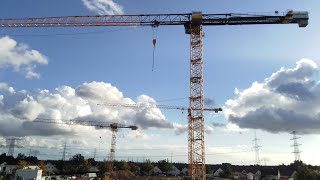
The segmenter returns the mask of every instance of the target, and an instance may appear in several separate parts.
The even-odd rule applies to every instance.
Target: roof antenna
[[[157,39],[157,34],[158,30],[159,22],[155,20],[152,26],[153,34],[153,56],[152,67],[152,71],[154,71],[155,59],[155,50]]]

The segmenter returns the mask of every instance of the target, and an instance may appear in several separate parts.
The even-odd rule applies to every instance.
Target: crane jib
[[[135,15],[116,15],[94,16],[70,16],[52,17],[30,18],[12,18],[0,19],[0,27],[5,28],[16,27],[71,27],[94,26],[145,26],[164,25],[181,25],[188,26],[192,21],[192,14],[157,14]],[[255,14],[236,14],[232,13],[224,14],[202,14],[202,25],[229,25],[252,24],[299,24],[300,27],[304,27],[308,25],[308,18],[309,20],[308,12],[300,11],[289,11],[283,15],[275,14],[271,15]]]

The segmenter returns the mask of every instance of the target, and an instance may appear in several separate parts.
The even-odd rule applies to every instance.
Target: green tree
[[[71,170],[74,173],[78,173],[82,174],[87,172],[91,166],[91,165],[88,160],[85,160],[83,156],[81,154],[77,154],[75,155],[70,159],[71,167],[72,165]]]
[[[213,174],[214,172],[214,170],[212,166],[208,165],[204,166],[206,167],[206,174]]]
[[[56,165],[57,170],[63,173],[64,173],[64,168],[65,164],[64,161],[60,160],[58,160],[55,165]]]
[[[159,169],[163,172],[167,172],[171,170],[172,166],[171,162],[170,164],[167,158],[166,160],[162,160],[158,161],[158,165]]]
[[[297,161],[295,161],[289,165],[292,169],[297,171],[300,167],[304,165],[303,161],[295,160]]]
[[[220,173],[220,177],[224,178],[228,178],[233,176],[233,172],[232,165],[228,163],[223,163],[222,166],[223,173]]]
[[[96,162],[94,158],[88,158],[88,162],[91,164],[95,164],[95,162]]]
[[[112,171],[113,167],[112,166],[112,162],[108,161],[102,161],[104,162],[99,162],[98,164],[98,168],[101,173],[109,172]]]
[[[130,180],[135,179],[135,175],[131,172],[127,170],[118,170],[120,171],[115,171],[110,174],[110,178],[112,179],[121,180]]]
[[[122,160],[118,163],[117,162],[118,168],[118,170],[130,170],[130,167],[126,161]]]
[[[295,177],[296,180],[317,180],[317,178],[319,179],[319,176],[318,178],[316,172],[309,169],[307,165],[302,163],[298,168]]]
[[[130,167],[130,171],[136,174],[138,174],[140,171],[140,169],[138,165],[137,165],[133,162],[129,162],[128,164]]]
[[[15,158],[19,161],[24,160],[28,159],[26,158],[28,157],[23,154],[19,153],[17,157]]]
[[[39,161],[38,163],[38,167],[42,170],[42,175],[45,176],[49,175],[48,172],[46,165],[43,161]]]
[[[142,172],[147,173],[149,173],[154,167],[150,160],[148,159],[143,163],[142,163],[140,168]]]
[[[24,160],[20,160],[18,163],[18,168],[21,169],[22,169],[28,166],[30,164],[28,162]]]
[[[298,166],[297,172],[295,178],[295,179],[300,180],[307,180],[308,176],[309,176],[310,172],[307,167],[308,166],[302,165],[299,167]]]

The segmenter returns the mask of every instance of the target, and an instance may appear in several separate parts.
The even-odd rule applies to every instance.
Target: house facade
[[[9,165],[5,162],[1,164],[0,167],[0,173],[7,174],[12,174],[14,170],[15,170],[19,167],[16,165]]]
[[[215,171],[213,175],[215,176],[213,177],[219,177],[221,173],[225,172],[220,168],[219,169]]]
[[[36,169],[17,169],[15,175],[15,179],[19,179],[20,178],[24,180],[41,180],[42,174],[42,170]]]
[[[178,168],[173,165],[172,165],[171,169],[168,173],[169,175],[176,176],[180,174],[181,172]]]
[[[163,172],[156,166],[149,172],[155,174],[159,174]]]
[[[59,171],[58,170],[55,165],[51,163],[47,163],[46,166],[46,168],[49,174],[55,174]]]

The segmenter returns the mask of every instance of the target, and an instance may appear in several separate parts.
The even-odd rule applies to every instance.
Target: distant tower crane
[[[273,14],[238,14],[234,13],[220,14],[202,14],[202,12],[197,12],[182,14],[150,14],[128,15],[111,15],[89,16],[67,16],[53,17],[31,18],[0,19],[0,28],[20,28],[24,27],[28,28],[45,27],[73,27],[96,26],[147,26],[156,27],[162,25],[183,25],[185,28],[185,33],[190,35],[190,90],[189,105],[190,115],[188,119],[188,153],[189,173],[192,179],[205,179],[205,156],[204,133],[204,121],[203,112],[204,108],[203,81],[203,67],[202,48],[203,26],[232,25],[274,24],[298,24],[300,28],[308,26],[308,12],[300,12],[291,10],[282,14],[277,11]]]
[[[112,103],[98,103],[97,105],[101,106],[118,107],[135,108],[151,108],[166,109],[173,110],[190,111],[190,108],[185,106],[166,105],[160,104],[130,104]],[[222,108],[203,108],[203,111],[209,111],[217,113],[220,111],[222,111]]]
[[[115,158],[115,154],[116,142],[116,135],[119,128],[130,128],[132,130],[136,130],[139,128],[136,126],[131,125],[129,126],[116,123],[112,123],[111,125],[110,123],[110,127],[112,131],[111,147],[110,152],[110,161],[113,162],[114,162]]]
[[[128,128],[132,130],[137,130],[138,128],[137,126],[131,125],[125,125],[116,123],[112,123],[93,121],[84,121],[70,120],[56,121],[59,119],[50,119],[38,118],[31,122],[42,123],[61,124],[74,125],[93,126],[93,127],[102,128],[110,128],[112,132],[111,143],[111,145],[109,159],[112,164],[112,168],[115,158],[116,140],[116,136],[118,129],[123,128]]]

